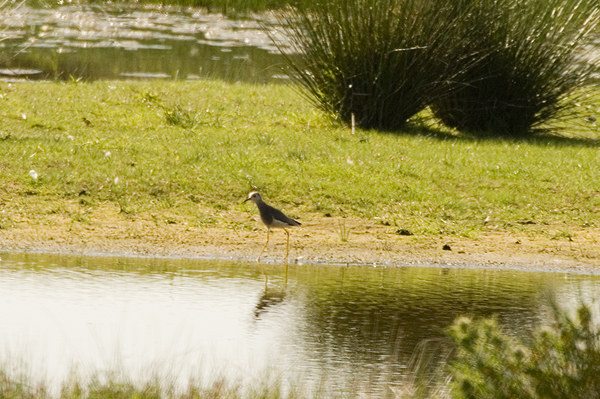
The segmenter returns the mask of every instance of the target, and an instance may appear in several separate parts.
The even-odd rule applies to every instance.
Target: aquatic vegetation
[[[280,69],[274,66],[282,62],[281,56],[275,53],[267,34],[262,30],[260,20],[269,19],[268,14],[245,16],[233,15],[227,18],[218,13],[210,13],[200,8],[166,7],[130,3],[68,4],[54,8],[33,8],[11,3],[0,4],[0,78],[9,79],[58,80],[67,81],[107,79],[160,79],[195,80],[201,77],[234,81],[242,80],[256,82],[277,81]]]
[[[156,5],[160,7],[170,6],[175,7],[198,7],[207,8],[210,12],[221,13],[227,15],[246,14],[250,12],[262,11],[283,8],[287,6],[297,4],[306,0],[142,0],[134,2],[137,4],[152,5]],[[56,7],[59,3],[49,0],[25,0],[22,2],[34,7],[46,7],[44,8]],[[105,6],[106,0],[70,0],[69,4],[86,4]],[[120,5],[129,5],[133,2],[129,0],[117,0],[111,2]],[[12,0],[5,0],[8,2]]]

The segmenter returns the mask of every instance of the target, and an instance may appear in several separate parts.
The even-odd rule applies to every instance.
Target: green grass
[[[229,225],[223,210],[250,211],[241,202],[249,190],[259,189],[267,201],[290,210],[293,217],[305,218],[314,215],[354,215],[405,228],[417,234],[447,234],[473,237],[490,230],[545,231],[548,224],[560,224],[562,230],[598,225],[597,213],[600,206],[599,144],[594,124],[567,126],[565,131],[578,137],[539,136],[525,140],[476,139],[442,130],[435,125],[410,128],[397,135],[358,129],[353,136],[350,129],[334,124],[330,117],[315,110],[289,86],[230,84],[217,81],[192,82],[0,83],[0,200],[2,204],[1,227],[8,228],[24,223],[44,224],[57,214],[72,218],[75,223],[90,223],[89,215],[107,203],[118,205],[123,217],[133,218],[142,213],[169,214],[173,223]],[[588,109],[589,116],[597,115],[597,109]],[[37,180],[29,174],[37,172]]]

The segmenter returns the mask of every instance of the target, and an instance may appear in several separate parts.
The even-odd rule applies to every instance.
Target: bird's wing
[[[275,219],[282,221],[290,225],[291,226],[299,226],[302,224],[297,221],[285,215],[284,213],[277,209],[269,205],[268,206],[270,209],[271,213]]]

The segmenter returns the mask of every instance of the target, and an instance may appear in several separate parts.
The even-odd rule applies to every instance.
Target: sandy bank
[[[387,265],[440,265],[474,267],[520,268],[550,270],[567,270],[575,272],[600,273],[600,229],[589,228],[571,232],[570,237],[556,239],[538,234],[526,234],[514,235],[507,232],[484,233],[477,239],[437,236],[406,236],[399,234],[397,228],[378,224],[366,219],[350,218],[344,220],[349,236],[347,241],[342,241],[339,231],[339,220],[335,218],[315,217],[302,221],[303,227],[291,229],[291,249],[288,262],[340,263],[355,263]],[[223,227],[192,227],[184,223],[161,223],[151,216],[138,216],[130,219],[104,212],[101,218],[94,218],[88,223],[74,223],[70,220],[57,219],[50,225],[19,223],[14,227],[0,231],[0,249],[7,251],[43,251],[84,254],[89,253],[159,256],[232,258],[255,261],[265,241],[266,232],[258,222],[254,231]],[[271,240],[263,257],[264,262],[282,262],[286,252],[284,232],[276,230],[271,235]],[[232,219],[257,219],[257,215],[234,213],[227,215]]]

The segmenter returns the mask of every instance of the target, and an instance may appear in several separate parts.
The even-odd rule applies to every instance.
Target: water
[[[291,47],[279,30],[275,19],[268,13],[245,19],[230,19],[218,14],[210,14],[203,10],[115,5],[70,5],[51,8],[37,9],[24,6],[10,8],[0,2],[0,80],[39,79],[184,79],[215,78],[231,81],[243,81],[256,83],[277,82],[288,79],[283,71],[284,59],[270,37],[274,37],[284,52],[294,58]],[[597,65],[599,54],[595,43],[583,52],[581,61]]]
[[[180,79],[217,78],[231,81],[268,82],[282,79],[283,58],[262,26],[271,26],[270,31],[282,43],[286,42],[277,32],[273,19],[267,14],[244,20],[232,20],[217,14],[210,14],[198,9],[180,10],[166,8],[67,6],[50,9],[35,9],[23,6],[15,9],[0,9],[0,77],[7,79],[135,79]]]
[[[540,293],[547,289],[554,291],[562,304],[575,307],[579,293],[588,298],[597,297],[600,287],[600,276],[475,269],[446,269],[430,267],[384,268],[354,266],[290,265],[286,274],[284,265],[260,265],[236,262],[1,253],[0,275],[0,357],[5,365],[56,385],[75,371],[84,375],[122,369],[135,380],[143,381],[152,373],[173,377],[183,386],[192,376],[208,383],[220,377],[244,385],[275,375],[285,380],[299,380],[305,385],[326,383],[327,388],[342,391],[367,386],[370,393],[384,392],[386,384],[400,383],[410,358],[425,340],[431,353],[442,355],[448,346],[444,331],[458,315],[486,316],[497,315],[504,326],[515,333],[525,333],[547,316]]]

